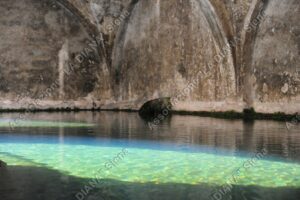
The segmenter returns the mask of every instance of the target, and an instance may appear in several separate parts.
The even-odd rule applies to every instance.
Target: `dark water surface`
[[[192,199],[300,199],[300,133],[299,124],[287,127],[285,122],[265,121],[246,122],[241,120],[228,120],[190,116],[184,116],[174,115],[152,129],[148,125],[137,113],[113,112],[75,112],[73,113],[52,113],[20,114],[16,113],[0,114],[0,160],[5,161],[9,166],[1,166],[0,173],[0,200],[33,200],[37,199],[46,200],[68,200],[85,199],[89,200],[104,199],[110,200]]]

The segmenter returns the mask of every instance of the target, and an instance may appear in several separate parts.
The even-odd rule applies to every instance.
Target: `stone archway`
[[[134,1],[132,8],[131,14],[126,23],[122,26],[116,39],[113,55],[112,70],[114,68],[116,77],[114,85],[114,95],[117,101],[143,101],[167,96],[171,97],[176,95],[185,89],[190,82],[197,80],[197,86],[186,97],[187,101],[203,102],[208,101],[214,102],[223,101],[228,98],[235,98],[236,88],[235,71],[231,51],[231,49],[227,49],[228,42],[216,15],[208,1],[205,3],[194,0],[181,2],[171,3],[157,0],[152,2],[142,1]],[[201,76],[196,76],[200,70],[202,74]],[[207,6],[210,6],[209,11],[207,11]]]
[[[245,17],[243,30],[241,30],[240,39],[240,45],[239,57],[237,61],[238,65],[239,65],[239,69],[238,69],[241,82],[239,88],[243,97],[243,101],[245,102],[247,108],[252,108],[254,103],[254,95],[255,97],[254,91],[253,78],[254,80],[253,73],[253,69],[251,66],[252,59],[252,55],[254,50],[255,39],[256,39],[260,24],[264,20],[265,16],[265,11],[268,5],[268,1],[260,0],[254,0],[251,5],[248,12],[247,16]]]

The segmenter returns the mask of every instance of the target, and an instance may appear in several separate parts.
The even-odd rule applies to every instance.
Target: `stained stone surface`
[[[253,107],[257,112],[273,113],[277,112],[294,113],[300,111],[299,50],[299,33],[300,4],[298,0],[273,1],[253,0],[242,1],[192,0],[181,1],[143,0],[26,0],[22,1],[12,0],[1,0],[0,5],[1,16],[0,22],[0,109],[38,108],[42,109],[57,108],[99,108],[138,109],[147,101],[158,98],[171,97],[178,99],[172,109],[190,111],[241,111],[245,108]]]

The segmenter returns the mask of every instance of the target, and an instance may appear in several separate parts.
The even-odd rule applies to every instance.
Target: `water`
[[[6,200],[11,199],[90,199],[137,199],[141,200],[158,199],[300,199],[300,132],[299,126],[295,125],[288,130],[284,122],[265,121],[245,122],[241,120],[227,120],[189,116],[173,116],[152,129],[135,113],[109,112],[77,112],[73,113],[53,113],[21,114],[13,113],[0,115],[0,160],[4,161],[9,165],[1,170],[0,181],[0,199]]]

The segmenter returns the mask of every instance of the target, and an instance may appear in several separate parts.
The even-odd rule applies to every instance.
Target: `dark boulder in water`
[[[170,115],[171,113],[172,105],[170,101],[170,98],[166,97],[168,98],[161,98],[152,100],[147,102],[140,108],[139,113],[140,116],[145,119],[151,119],[155,118],[159,115],[166,115],[165,113],[169,113],[167,115]]]

